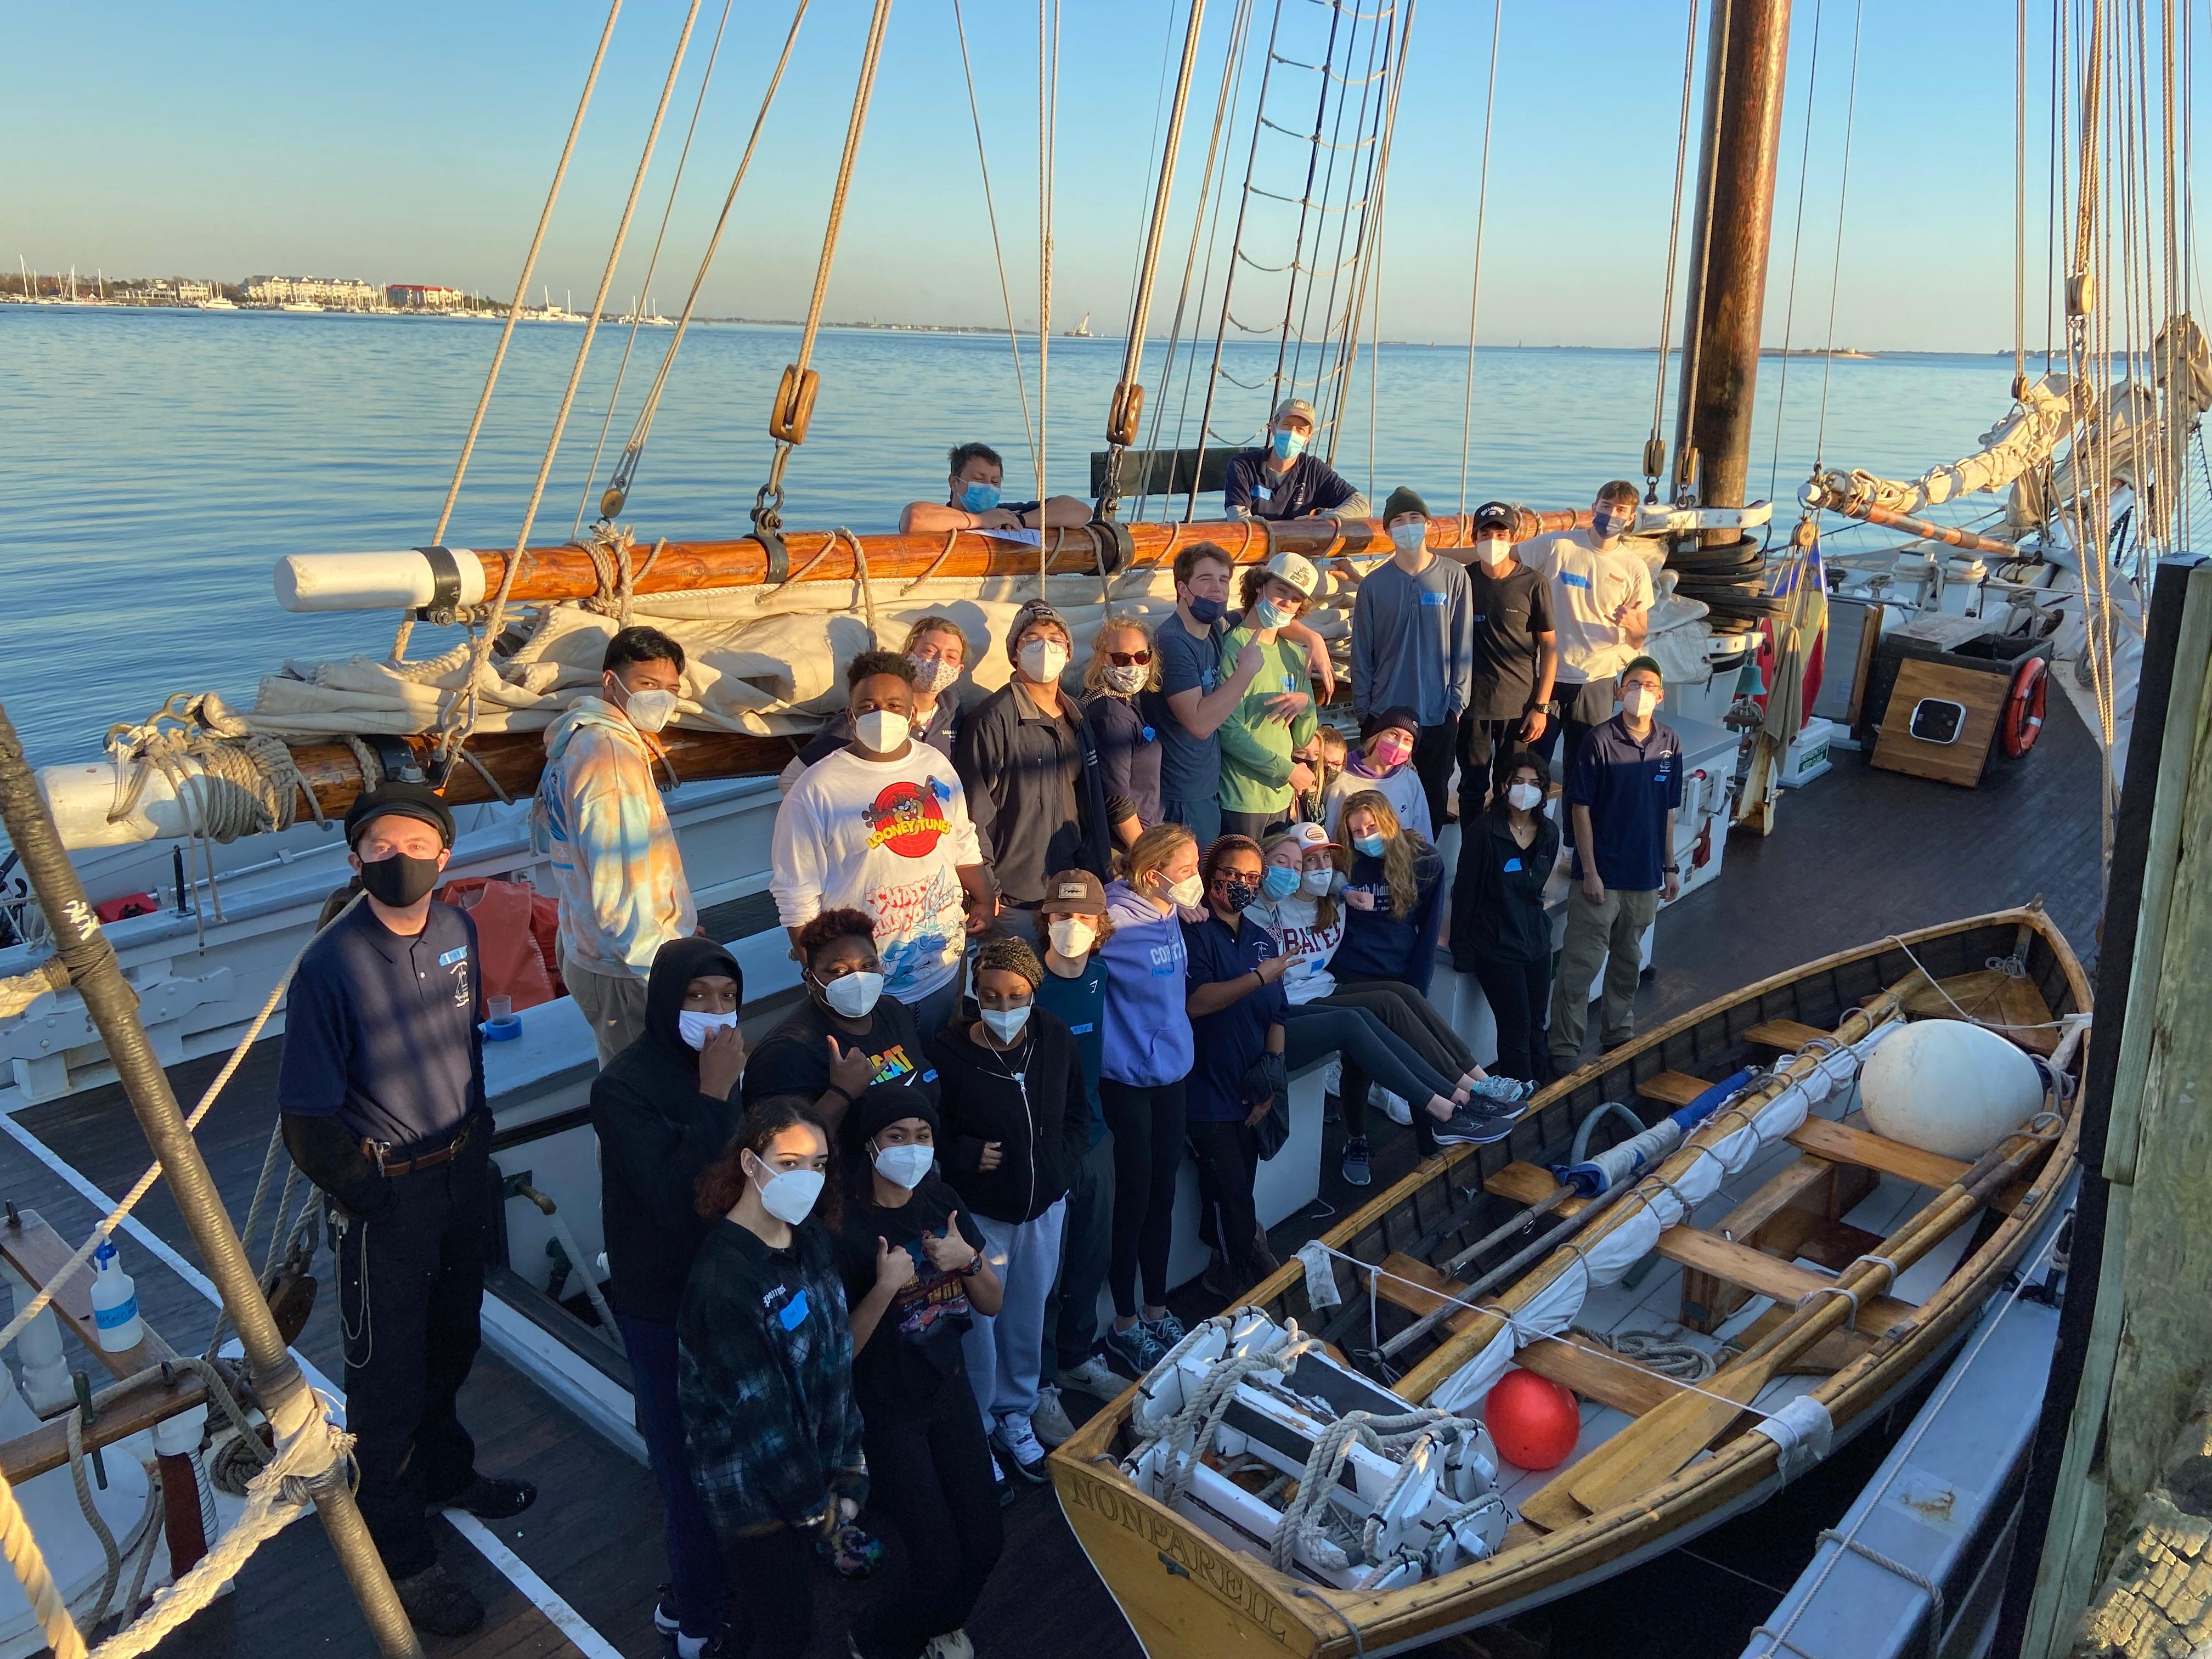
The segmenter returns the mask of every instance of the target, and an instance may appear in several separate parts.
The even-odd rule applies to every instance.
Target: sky
[[[319,274],[512,293],[606,13],[565,0],[387,0],[367,8],[232,0],[211,8],[123,0],[88,19],[66,5],[17,9],[0,77],[10,117],[0,177],[0,259],[82,273]],[[1852,0],[1796,0],[1765,328],[1770,343],[1824,344],[1841,227],[1832,343],[1862,349],[1991,351],[2012,344],[2014,5],[2007,0],[1863,0],[1855,100]],[[1672,0],[1506,0],[1499,48],[1478,324],[1485,343],[1649,347],[1660,328],[1687,9]],[[1003,318],[951,0],[898,0],[892,14],[826,310],[830,319],[994,324]],[[1189,0],[1061,0],[1053,325],[1121,332],[1153,171],[1164,47],[1179,43]],[[1383,338],[1466,338],[1493,10],[1484,0],[1424,0],[1418,7],[1389,176],[1379,305]],[[702,295],[707,314],[789,319],[805,312],[870,11],[864,0],[813,0],[727,237]],[[685,10],[677,0],[625,3],[533,284],[583,307],[600,274]],[[964,0],[1016,320],[1034,329],[1038,313],[1038,9],[1032,0]],[[792,0],[735,0],[651,292],[672,315],[692,276],[790,21]],[[1153,325],[1164,328],[1185,258],[1235,0],[1208,5]],[[708,0],[610,297],[620,309],[641,287],[722,5]],[[2036,0],[2029,64],[2030,340],[2043,338],[2049,0]],[[1280,13],[1284,58],[1310,50],[1328,10],[1316,0],[1254,0],[1255,30]],[[1310,122],[1312,73],[1279,65],[1268,114],[1294,129]],[[1255,178],[1293,187],[1304,141],[1262,133]],[[1258,202],[1245,246],[1254,264],[1280,263],[1290,234]],[[1237,181],[1253,133],[1251,76],[1224,137]],[[1267,309],[1255,273],[1242,303]],[[1850,106],[1849,192],[1841,188]]]

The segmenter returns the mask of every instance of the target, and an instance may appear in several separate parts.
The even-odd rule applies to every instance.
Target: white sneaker
[[[975,1659],[975,1650],[972,1642],[963,1629],[958,1629],[932,1638],[924,1650],[923,1659]]]
[[[1029,1416],[1010,1412],[1001,1415],[990,1440],[1001,1454],[1001,1462],[1012,1462],[1010,1473],[1032,1483],[1042,1483],[1048,1478],[1046,1468],[1046,1449],[1038,1440]]]
[[[1126,1381],[1115,1373],[1101,1356],[1093,1353],[1075,1367],[1061,1367],[1060,1385],[1062,1389],[1072,1388],[1103,1401],[1110,1401],[1117,1397],[1127,1386]]]
[[[1331,1058],[1322,1073],[1323,1093],[1340,1095],[1342,1087],[1342,1065],[1341,1055]]]
[[[1060,1388],[1050,1385],[1040,1386],[1037,1402],[1030,1420],[1038,1439],[1047,1448],[1056,1447],[1073,1437],[1074,1427],[1060,1401]]]
[[[1411,1104],[1401,1097],[1376,1085],[1372,1085],[1370,1093],[1370,1104],[1378,1104],[1390,1121],[1402,1127],[1410,1127],[1413,1121]]]

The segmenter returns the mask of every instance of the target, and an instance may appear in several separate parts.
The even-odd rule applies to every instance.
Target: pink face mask
[[[1386,769],[1394,769],[1405,764],[1412,756],[1412,745],[1395,738],[1386,738],[1377,742],[1371,751],[1370,759],[1376,767]]]

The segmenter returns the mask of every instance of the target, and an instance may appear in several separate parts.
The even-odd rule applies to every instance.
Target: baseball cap
[[[1036,908],[1042,915],[1103,915],[1107,908],[1103,887],[1098,878],[1090,871],[1078,869],[1063,872],[1053,876],[1047,884],[1047,894]]]
[[[1288,582],[1305,598],[1311,598],[1317,588],[1320,578],[1317,568],[1301,555],[1289,551],[1280,551],[1271,556],[1262,568],[1267,575]]]
[[[359,795],[345,814],[344,831],[349,848],[356,846],[368,824],[377,817],[395,814],[416,818],[439,830],[445,847],[451,848],[455,838],[455,823],[450,809],[443,799],[426,785],[400,781],[387,781]]]
[[[1310,401],[1300,398],[1290,398],[1284,400],[1277,406],[1271,418],[1273,422],[1278,424],[1293,416],[1304,419],[1310,426],[1315,424],[1317,419],[1315,405]]]
[[[1303,852],[1340,847],[1343,844],[1331,839],[1322,825],[1311,823],[1297,823],[1290,825],[1282,832],[1285,838],[1297,843]]]
[[[1470,536],[1479,536],[1485,532],[1500,532],[1510,538],[1515,537],[1519,526],[1519,512],[1511,503],[1493,501],[1477,507],[1471,515]]]

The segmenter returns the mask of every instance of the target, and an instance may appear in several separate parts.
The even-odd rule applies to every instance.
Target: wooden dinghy
[[[1541,1091],[1507,1140],[1449,1151],[1382,1194],[1249,1293],[1247,1307],[1211,1322],[1052,1455],[1052,1474],[1069,1522],[1152,1659],[1262,1653],[1369,1659],[1494,1622],[1626,1570],[1765,1499],[1925,1376],[2056,1220],[2075,1159],[2073,1087],[2091,993],[2065,939],[2037,907],[1972,918],[1845,951],[1762,981],[1675,1019]],[[1871,1050],[1922,1018],[1961,1018],[1934,988],[1963,984],[1991,1007],[1992,972],[2008,979],[2002,1017],[2021,1050],[2057,1055],[2041,1072],[2042,1110],[1971,1164],[1872,1133],[1859,1111],[1856,1073]],[[1565,1462],[1539,1474],[1503,1462],[1480,1425],[1487,1389],[1510,1364],[1566,1385],[1580,1399],[1581,1435]],[[1702,1096],[1708,1112],[1669,1152],[1585,1200],[1553,1180],[1578,1127],[1612,1101],[1655,1127]],[[1631,1332],[1687,1348],[1715,1355],[1718,1370],[1693,1383],[1615,1351]],[[1370,1438],[1341,1421],[1357,1409],[1395,1433]],[[1383,1419],[1427,1407],[1429,1422]]]

